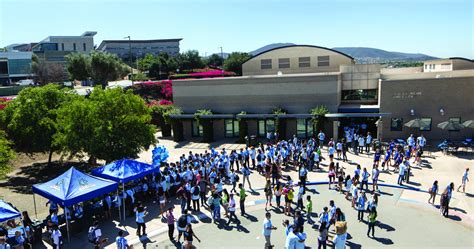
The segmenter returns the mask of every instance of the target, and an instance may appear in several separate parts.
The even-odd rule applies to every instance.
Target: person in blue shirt
[[[141,237],[142,235],[146,235],[146,227],[145,223],[144,218],[147,214],[145,207],[142,206],[142,204],[140,204],[133,210],[135,211],[137,227],[137,233],[136,231],[137,236]],[[140,233],[141,229],[143,233],[142,234]]]
[[[120,230],[116,239],[116,243],[117,249],[130,249],[133,247],[129,245],[128,244],[127,238],[126,240],[123,235],[123,231],[121,230]]]
[[[364,188],[364,184],[366,188],[366,192],[368,189],[368,181],[370,174],[370,172],[369,174],[366,168],[364,168],[361,174],[361,176],[360,189],[363,190]]]

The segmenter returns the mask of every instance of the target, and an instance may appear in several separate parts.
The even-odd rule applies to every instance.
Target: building
[[[23,79],[32,78],[32,72],[31,68],[32,60],[32,52],[0,52],[0,85],[7,85],[13,82],[15,82]]]
[[[165,39],[143,40],[106,40],[102,41],[97,50],[110,53],[116,54],[120,58],[125,61],[129,62],[130,52],[132,56],[132,60],[136,60],[137,58],[141,58],[148,54],[158,55],[160,53],[164,52],[171,56],[178,56],[180,51],[179,46],[179,42],[183,39],[179,38],[180,39]]]
[[[202,136],[204,130],[194,117],[197,110],[210,109],[213,114],[199,117],[207,120],[214,140],[238,136],[240,126],[244,119],[248,135],[265,136],[267,132],[274,132],[278,122],[280,136],[288,138],[295,134],[300,137],[310,137],[317,133],[312,121],[311,109],[321,105],[326,106],[329,111],[325,116],[324,130],[329,137],[340,138],[346,127],[358,127],[362,133],[370,132],[375,136],[383,139],[406,138],[410,133],[423,134],[430,140],[438,140],[450,136],[457,139],[472,136],[472,130],[465,129],[448,133],[436,127],[438,123],[448,120],[459,122],[474,118],[474,99],[469,96],[474,90],[474,62],[467,59],[452,58],[447,60],[436,60],[428,63],[439,65],[451,63],[450,70],[433,72],[424,67],[387,69],[377,64],[356,64],[351,56],[323,47],[295,45],[266,51],[251,58],[242,65],[244,77],[236,77],[173,81],[173,93],[174,103],[183,110],[184,114],[172,116],[176,123],[182,124],[184,140]],[[426,125],[418,129],[403,126],[408,120],[422,118]],[[287,113],[278,115],[272,114],[275,108],[282,108]]]

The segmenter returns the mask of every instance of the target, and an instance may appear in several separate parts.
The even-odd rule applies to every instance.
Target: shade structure
[[[474,120],[468,120],[462,123],[464,127],[469,128],[474,128]]]
[[[412,128],[418,128],[426,126],[429,126],[429,123],[418,118],[411,120],[404,124],[404,126]]]
[[[2,222],[19,217],[21,216],[20,212],[7,203],[2,200],[0,200],[0,222]]]
[[[92,174],[96,176],[115,181],[121,183],[126,183],[135,179],[141,178],[148,174],[152,173],[156,169],[152,165],[145,163],[127,159],[118,160],[106,165],[93,170]]]
[[[449,120],[438,124],[437,127],[444,130],[459,130],[465,127],[462,124]]]
[[[84,173],[72,167],[69,170],[54,179],[44,183],[33,185],[33,192],[64,206],[70,206],[85,201],[90,200],[98,196],[115,191],[118,187],[118,184],[112,181],[107,180]]]

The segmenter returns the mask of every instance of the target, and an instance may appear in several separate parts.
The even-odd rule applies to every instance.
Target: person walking
[[[199,203],[200,197],[200,188],[197,183],[191,189],[191,198],[194,211],[200,212],[200,207]]]
[[[235,213],[236,209],[236,203],[234,199],[234,194],[231,193],[230,196],[228,210],[229,214],[228,217],[229,219],[227,223],[228,226],[231,222],[233,218],[235,221],[233,222],[238,223],[239,223],[239,219],[237,217]]]
[[[195,234],[192,229],[192,225],[190,224],[189,223],[186,227],[186,229],[183,233],[184,237],[183,235],[185,241],[184,245],[184,249],[194,249],[197,247],[193,245],[193,238],[196,238],[200,244],[201,241],[200,240]]]
[[[365,190],[368,191],[368,181],[370,176],[370,172],[369,174],[367,170],[364,166],[363,172],[362,170],[361,177],[362,179],[360,183],[360,189],[363,190],[364,190],[364,186],[365,186]]]
[[[438,182],[439,181],[435,180],[432,186],[429,190],[430,198],[428,199],[428,203],[432,203],[434,206],[436,196],[438,193]],[[432,201],[432,202],[429,201],[433,200]]]
[[[469,167],[468,169],[467,167],[462,177],[461,185],[459,185],[458,189],[457,187],[457,191],[458,193],[461,187],[462,187],[463,193],[465,193],[465,189],[466,185],[469,180],[468,175],[469,171]]]
[[[368,227],[367,236],[369,237],[370,232],[372,232],[372,237],[375,237],[374,234],[375,227],[377,215],[376,207],[374,206],[372,206],[370,210],[370,212],[368,216]]]
[[[191,223],[191,219],[193,219],[188,215],[188,211],[186,209],[184,212],[177,221],[177,225],[178,235],[177,242],[180,243],[180,239],[184,232],[186,231],[187,225]],[[186,240],[185,237],[184,240]]]
[[[442,212],[443,216],[448,217],[449,213],[449,206],[450,200],[452,197],[452,192],[454,188],[454,183],[450,183],[447,187],[443,193],[444,199],[445,199],[443,203],[442,204],[443,207]]]
[[[321,148],[322,150],[324,142],[325,138],[325,135],[321,129],[320,132],[318,134],[319,144],[319,148]]]
[[[270,180],[267,180],[266,184],[264,188],[265,196],[266,197],[265,210],[267,210],[269,204],[271,208],[272,206],[272,197],[273,199],[272,185]]]
[[[147,211],[146,213],[146,208],[141,205],[143,204],[139,204],[139,206],[134,209],[136,218],[137,230],[136,232],[137,236],[141,237],[142,235],[146,235],[146,227],[145,223],[144,218],[148,213]],[[142,233],[139,232],[142,230]]]
[[[336,170],[335,172],[334,162],[331,162],[329,166],[328,176],[329,180],[328,182],[329,188],[330,189],[331,189],[331,185],[334,183],[335,185]]]
[[[314,223],[314,222],[311,217],[312,217],[313,204],[311,198],[311,196],[309,195],[307,195],[306,210],[306,215],[308,224],[310,224]]]
[[[271,213],[267,212],[266,211],[265,218],[263,224],[263,234],[265,238],[265,249],[269,249],[273,248],[273,245],[271,243],[271,234],[272,230],[276,230],[277,229],[276,227],[272,225],[271,218]]]
[[[276,186],[274,187],[274,191],[276,202],[277,208],[280,208],[281,206],[281,198],[283,189],[280,182],[277,182]]]
[[[397,182],[399,185],[403,185],[403,180],[405,176],[406,167],[405,163],[401,163],[403,164],[400,164],[399,169],[399,176]]]
[[[245,200],[247,196],[246,192],[243,186],[243,184],[239,183],[239,200],[241,216],[242,216],[246,215],[245,208]]]
[[[378,185],[378,180],[380,172],[378,168],[378,165],[374,164],[374,167],[372,171],[372,185],[373,191],[374,193],[377,189],[377,191],[379,190]]]
[[[249,177],[251,173],[249,168],[247,167],[249,166],[243,166],[242,170],[243,178],[243,186],[245,186],[246,179],[249,185],[249,189],[252,190],[251,183]]]
[[[124,236],[123,230],[121,230],[118,232],[118,236],[116,238],[116,243],[117,249],[131,249],[134,247],[131,245],[129,245],[127,240]]]
[[[366,199],[365,193],[363,191],[359,191],[358,198],[357,196],[357,201],[358,219],[359,221],[363,221],[363,217],[365,209],[365,205]]]
[[[51,234],[52,242],[53,245],[53,249],[59,249],[63,243],[62,235],[59,229],[58,225],[54,225],[53,228],[53,230]],[[9,247],[4,247],[7,248]]]
[[[168,234],[170,241],[174,241],[174,233],[175,227],[174,222],[175,224],[176,220],[173,213],[173,207],[170,207],[167,212],[166,216],[168,227]]]

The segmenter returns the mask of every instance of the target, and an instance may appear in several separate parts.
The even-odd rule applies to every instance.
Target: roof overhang
[[[327,118],[338,118],[355,117],[376,117],[389,116],[392,114],[390,113],[329,113],[324,116]]]

